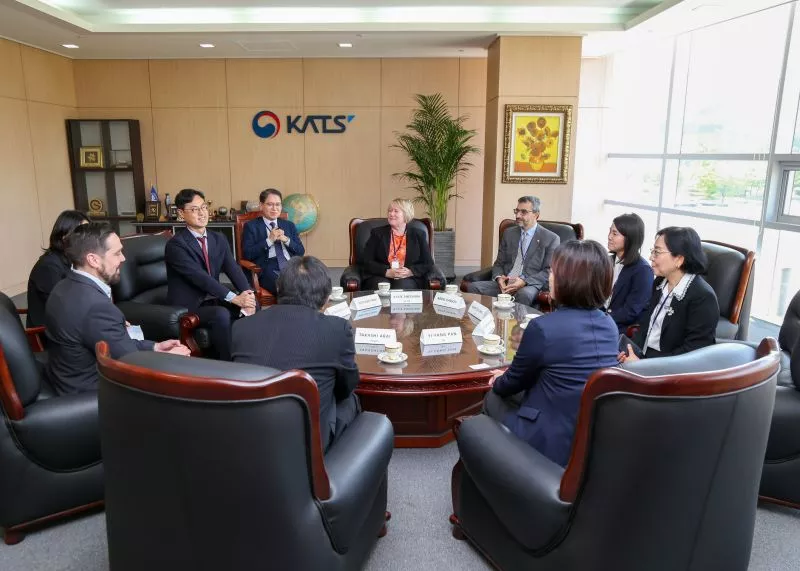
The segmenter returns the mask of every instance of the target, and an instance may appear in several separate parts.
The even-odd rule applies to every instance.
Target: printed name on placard
[[[422,291],[391,291],[390,296],[390,302],[392,305],[399,304],[422,304],[423,302]]]
[[[431,345],[447,343],[461,343],[463,340],[461,329],[458,327],[452,327],[448,328],[426,329],[421,332],[420,339],[420,343],[428,345]]]
[[[441,305],[453,308],[460,308],[466,306],[464,299],[458,295],[453,295],[440,292],[435,294],[433,303],[436,305]]]
[[[444,343],[442,344],[437,344],[429,345],[421,344],[420,346],[421,356],[425,357],[437,355],[460,354],[463,344],[461,343]]]
[[[381,307],[381,302],[380,297],[376,294],[372,294],[367,296],[357,297],[352,300],[350,304],[350,308],[356,310],[360,310],[369,308],[374,307]]]
[[[487,315],[491,313],[490,309],[483,305],[478,302],[473,301],[471,304],[467,313],[475,317],[479,320],[482,320]]]
[[[394,314],[399,313],[406,313],[417,314],[423,312],[423,304],[409,304],[406,303],[402,304],[391,304],[390,313]]]
[[[351,315],[351,311],[347,302],[343,302],[330,306],[324,311],[325,315],[337,316],[345,319],[349,319]]]
[[[359,344],[379,344],[384,345],[389,342],[396,342],[396,331],[392,329],[360,328],[356,328],[354,343]]]

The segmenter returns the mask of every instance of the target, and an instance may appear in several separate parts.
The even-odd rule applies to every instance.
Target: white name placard
[[[355,346],[355,353],[361,355],[378,355],[384,352],[385,348],[383,345],[374,345],[370,344],[356,343]]]
[[[464,299],[460,296],[439,292],[435,294],[433,305],[440,305],[457,309],[461,308],[466,306]]]
[[[460,354],[462,347],[462,343],[444,343],[442,344],[427,345],[423,344],[420,345],[421,355],[424,356],[445,355],[452,354]]]
[[[377,294],[372,294],[364,296],[353,298],[350,304],[350,309],[358,311],[374,307],[381,307],[381,300]]]
[[[495,321],[493,316],[489,314],[480,321],[473,331],[473,336],[483,337],[489,334],[494,332],[495,328]]]
[[[328,307],[324,312],[325,315],[335,316],[350,320],[351,312],[349,306],[346,302],[342,302]]]
[[[436,314],[455,318],[460,319],[463,317],[467,307],[464,306],[460,308],[452,308],[447,306],[439,305],[433,305],[433,308]]]
[[[417,314],[423,312],[423,304],[392,304],[390,311],[393,314],[400,313],[404,313]]]
[[[399,304],[422,304],[423,302],[422,291],[410,291],[396,290],[390,292],[390,302],[392,305]]]
[[[384,345],[389,342],[396,342],[396,331],[393,329],[358,328],[356,329],[354,342],[357,344]]]
[[[375,307],[353,312],[352,317],[353,321],[356,321],[375,316],[381,313],[382,307]]]
[[[420,344],[433,345],[447,343],[460,343],[463,341],[462,334],[460,327],[450,327],[448,328],[425,329],[421,332],[420,339]]]
[[[468,310],[468,314],[475,317],[480,321],[481,320],[491,313],[491,310],[478,302],[472,302]]]

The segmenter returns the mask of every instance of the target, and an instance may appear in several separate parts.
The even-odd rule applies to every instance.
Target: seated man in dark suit
[[[262,270],[259,277],[260,285],[274,295],[276,291],[276,284],[277,276],[292,256],[302,256],[305,252],[304,246],[293,222],[286,220],[280,219],[282,208],[282,195],[277,189],[266,189],[259,194],[262,217],[250,221],[244,227],[242,237],[242,246],[244,258],[258,265]]]
[[[241,268],[233,257],[229,244],[223,235],[205,229],[209,219],[208,209],[203,192],[193,189],[183,189],[176,195],[175,203],[188,227],[179,231],[168,241],[165,252],[168,284],[168,303],[186,308],[200,317],[200,326],[210,328],[211,346],[221,360],[230,360],[230,333],[231,321],[241,314],[252,315],[256,307],[254,294]],[[232,282],[238,294],[219,282],[220,272],[225,273]]]
[[[112,302],[110,285],[119,281],[119,269],[124,260],[121,241],[108,223],[93,222],[78,227],[67,236],[65,254],[74,267],[66,277],[56,284],[49,296],[45,311],[45,322],[49,353],[47,376],[58,393],[65,394],[97,390],[98,377],[95,352],[96,343],[103,340],[109,344],[111,356],[116,359],[134,351],[151,350],[189,355],[189,349],[176,340],[169,340],[158,343],[144,340],[134,340],[129,336],[123,314]]]
[[[355,351],[353,331],[349,321],[338,317],[327,316],[320,312],[331,291],[331,285],[326,266],[314,256],[293,257],[278,277],[277,286],[277,304],[249,318],[238,321],[233,327],[232,350],[234,361],[272,367],[283,370],[302,369],[309,373],[317,383],[320,397],[320,428],[323,448],[327,449],[360,412],[360,404],[354,391],[359,381],[359,372],[354,359]]]

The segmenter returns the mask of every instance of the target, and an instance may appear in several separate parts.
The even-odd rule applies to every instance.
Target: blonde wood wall
[[[47,243],[53,222],[60,211],[73,207],[73,202],[67,152],[65,118],[76,117],[76,101],[72,60],[8,41],[0,39],[0,265],[0,290],[13,295],[25,290],[30,269]]]
[[[394,131],[402,130],[414,105],[412,94],[442,92],[454,113],[470,115],[469,126],[478,130],[476,144],[483,148],[486,94],[486,59],[261,59],[207,60],[77,60],[73,62],[78,115],[84,118],[132,118],[141,121],[145,181],[157,183],[160,195],[187,187],[201,188],[216,206],[238,206],[242,200],[255,200],[262,189],[275,186],[285,194],[310,192],[320,204],[321,214],[317,227],[303,238],[308,251],[333,266],[346,266],[349,250],[347,224],[352,217],[382,216],[393,196],[412,196],[391,174],[406,168],[402,155],[389,147],[394,141]],[[480,212],[482,199],[483,157],[473,158],[474,168],[457,186],[464,198],[452,206],[449,219],[457,231],[456,264],[477,265],[480,258]],[[250,126],[254,114],[263,109],[271,110],[284,120],[287,114],[355,114],[344,135],[287,134],[285,123],[278,137],[266,141],[255,136]],[[420,206],[417,215],[426,216]]]

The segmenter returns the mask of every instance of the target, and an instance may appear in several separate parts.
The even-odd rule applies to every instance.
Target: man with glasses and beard
[[[128,333],[124,316],[112,301],[110,285],[119,282],[121,264],[125,261],[121,240],[107,223],[92,222],[78,227],[67,236],[65,253],[72,265],[72,271],[54,287],[48,299],[45,310],[45,323],[49,357],[47,367],[48,378],[58,394],[71,394],[97,390],[98,378],[95,351],[96,342],[103,341],[108,343],[112,358],[118,359],[129,353],[144,350],[151,350],[189,356],[189,349],[176,340],[167,340],[159,343],[132,339]]]
[[[547,286],[553,252],[560,243],[558,235],[538,225],[537,221],[540,215],[540,198],[531,196],[520,197],[514,212],[517,226],[506,230],[502,237],[497,257],[492,268],[492,280],[472,282],[468,284],[468,292],[491,296],[496,296],[501,293],[514,295],[517,303],[529,306],[534,306],[539,292]]]

